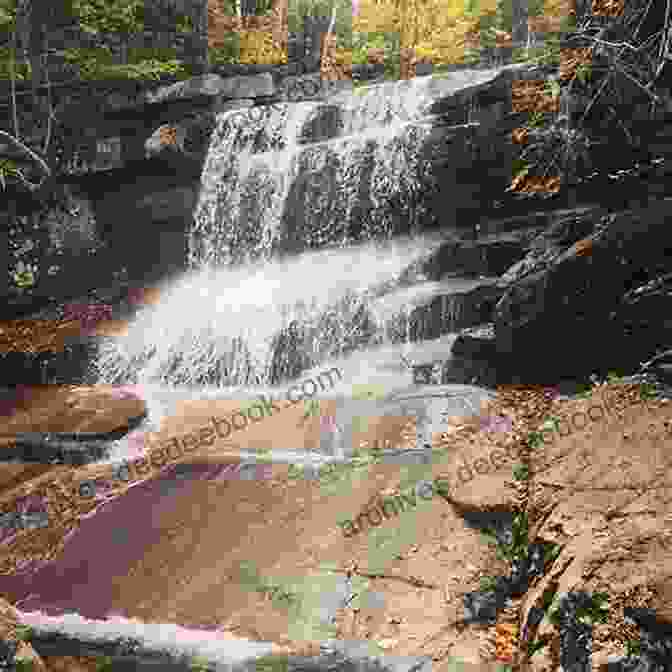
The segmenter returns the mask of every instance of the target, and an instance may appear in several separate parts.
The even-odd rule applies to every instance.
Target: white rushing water
[[[219,114],[203,173],[201,190],[189,243],[189,261],[191,265],[242,263],[257,258],[268,259],[290,236],[296,252],[297,244],[305,247],[352,239],[352,226],[365,238],[389,232],[393,221],[385,210],[386,202],[393,193],[412,194],[425,165],[420,159],[420,147],[429,127],[415,124],[426,116],[426,109],[433,98],[430,78],[419,78],[406,82],[392,82],[356,93],[341,92],[322,102],[283,104]],[[306,144],[301,130],[312,125],[315,132],[325,131],[329,138]],[[368,196],[367,216],[354,208],[362,199],[362,189]],[[291,187],[302,181],[308,185],[306,191],[290,194]],[[299,210],[297,214],[286,210],[293,206]]]
[[[253,264],[238,268],[205,269],[191,272],[164,289],[160,302],[141,311],[127,331],[102,349],[97,362],[101,383],[119,383],[234,386],[264,385],[271,382],[278,339],[291,323],[300,323],[302,331],[299,347],[305,368],[363,345],[383,342],[384,330],[370,309],[376,297],[396,287],[405,270],[430,254],[438,242],[429,238],[398,240],[384,245],[372,243],[354,247],[310,252],[288,260]]]

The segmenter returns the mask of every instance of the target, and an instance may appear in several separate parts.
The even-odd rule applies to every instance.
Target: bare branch
[[[46,156],[48,148],[50,143],[52,130],[52,120],[54,120],[53,108],[51,92],[51,85],[48,67],[45,67],[45,75],[47,87],[48,118],[47,123],[47,130],[44,147],[43,146],[42,154]]]
[[[640,82],[626,71],[619,63],[614,63],[615,67],[626,77],[632,81],[636,84],[643,90],[654,100],[658,103],[660,102],[660,98],[655,94],[650,91],[645,85]]]
[[[28,182],[23,178],[24,183],[32,190],[40,188],[46,179],[52,175],[52,171],[44,160],[31,149],[22,142],[7,132],[0,130],[0,138],[4,137],[12,143],[16,147],[26,154],[38,164],[42,170],[45,176],[39,184],[35,185]]]

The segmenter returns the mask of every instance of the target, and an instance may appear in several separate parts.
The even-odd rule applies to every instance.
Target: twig
[[[51,86],[47,64],[45,62],[45,75],[47,87],[48,109],[47,132],[43,149],[42,154],[46,156],[51,137],[52,129],[52,119],[54,119],[51,92]]]
[[[407,577],[392,574],[368,572],[357,568],[349,570],[330,570],[336,573],[342,573],[350,576],[353,574],[367,578],[376,579],[387,579],[400,581],[418,587],[432,589],[439,589],[438,585],[426,582],[423,580],[413,576]]]
[[[586,108],[581,118],[580,122],[584,120],[601,93],[603,88],[605,87],[615,72],[612,69],[604,79],[599,89],[595,95]]]
[[[601,45],[605,45],[611,47],[616,48],[620,47],[622,52],[626,47],[638,53],[638,48],[637,48],[626,42],[614,43],[602,40],[596,37],[595,38],[591,38],[594,42]]]
[[[659,64],[658,69],[660,70],[664,60],[665,60],[665,53],[667,49],[667,44],[670,38],[669,32],[670,30],[670,22],[672,6],[672,0],[667,0],[666,14],[664,31],[660,46],[658,60]]]
[[[631,145],[634,145],[634,141],[630,133],[627,128],[620,119],[617,114],[616,110],[610,105],[610,110],[617,122],[621,127],[628,138]]]
[[[619,63],[615,62],[614,64],[617,69],[625,76],[636,84],[650,96],[654,100],[658,103],[660,102],[659,97],[648,89],[640,82],[626,71]]]
[[[15,137],[4,131],[0,130],[0,135],[5,137],[16,146],[18,147],[36,161],[47,175],[51,177],[51,171],[45,161],[31,149]]]

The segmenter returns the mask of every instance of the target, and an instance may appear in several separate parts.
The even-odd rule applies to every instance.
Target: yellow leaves
[[[274,64],[287,62],[287,54],[285,50],[276,47],[274,43],[272,32],[255,30],[242,30],[238,32],[240,43],[240,63]]]
[[[560,79],[565,80],[574,78],[578,73],[582,66],[589,66],[592,62],[592,47],[566,49],[561,50],[560,70],[559,75]]]
[[[399,32],[400,22],[400,14],[398,9],[393,2],[388,0],[384,3],[380,3],[375,0],[361,0],[357,16],[353,18],[353,31],[358,32]]]
[[[567,16],[574,13],[574,2],[571,0],[545,0],[543,15],[556,17],[561,16]]]

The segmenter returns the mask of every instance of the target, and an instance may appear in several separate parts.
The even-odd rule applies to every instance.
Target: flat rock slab
[[[16,443],[16,437],[20,436],[28,454],[32,446],[49,444],[49,435],[54,448],[60,443],[60,447],[68,452],[76,449],[67,442],[85,438],[92,442],[118,439],[131,429],[146,413],[145,402],[120,387],[99,385],[86,387],[51,385],[25,387],[4,392],[5,415],[0,416],[0,449],[8,448]]]

